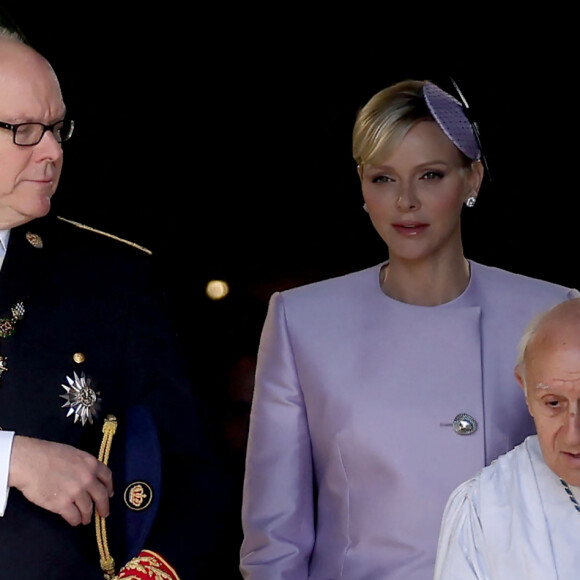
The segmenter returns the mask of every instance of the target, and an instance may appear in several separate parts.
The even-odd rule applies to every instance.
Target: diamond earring
[[[474,207],[477,197],[472,195],[473,196],[468,197],[466,201],[465,200],[465,205],[470,208]]]
[[[364,203],[363,206],[363,210],[368,213],[368,208],[366,203]]]

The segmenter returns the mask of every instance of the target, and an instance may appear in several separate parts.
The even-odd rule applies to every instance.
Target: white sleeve
[[[9,490],[8,481],[10,461],[14,432],[0,430],[0,516],[3,516],[6,508]]]
[[[490,578],[486,563],[483,532],[477,506],[477,479],[471,479],[458,487],[451,495],[447,503],[443,516],[439,539],[435,569],[434,580],[486,580]]]

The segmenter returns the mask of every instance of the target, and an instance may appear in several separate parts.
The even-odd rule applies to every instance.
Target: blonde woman
[[[356,273],[273,294],[260,345],[248,449],[243,508],[244,539],[240,566],[245,579],[431,580],[433,573],[440,521],[448,495],[460,483],[523,440],[534,429],[513,373],[518,339],[529,318],[539,311],[576,294],[573,290],[475,263],[464,256],[461,235],[461,208],[475,204],[484,174],[479,140],[460,103],[433,83],[407,80],[377,93],[360,111],[354,127],[354,151],[365,205],[372,223],[388,247],[388,261]]]

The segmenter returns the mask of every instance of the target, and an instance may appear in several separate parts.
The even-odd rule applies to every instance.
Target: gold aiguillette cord
[[[109,552],[105,518],[101,517],[95,510],[95,520],[97,541],[100,557],[100,564],[103,571],[105,580],[115,580],[115,563]],[[106,465],[108,463],[113,437],[117,429],[117,421],[116,417],[112,415],[108,415],[105,420],[103,427],[103,436],[99,453],[98,459]]]

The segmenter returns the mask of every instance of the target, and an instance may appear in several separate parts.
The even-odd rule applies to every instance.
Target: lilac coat
[[[453,301],[437,307],[414,306],[390,299],[379,286],[380,265],[349,275],[274,294],[262,333],[250,426],[243,505],[242,574],[254,580],[432,580],[441,515],[451,490],[534,432],[522,392],[513,376],[518,342],[526,323],[539,311],[579,293],[562,287],[471,262],[471,280],[465,292]],[[472,435],[458,435],[451,426],[454,418],[463,411],[477,419],[479,427]]]

